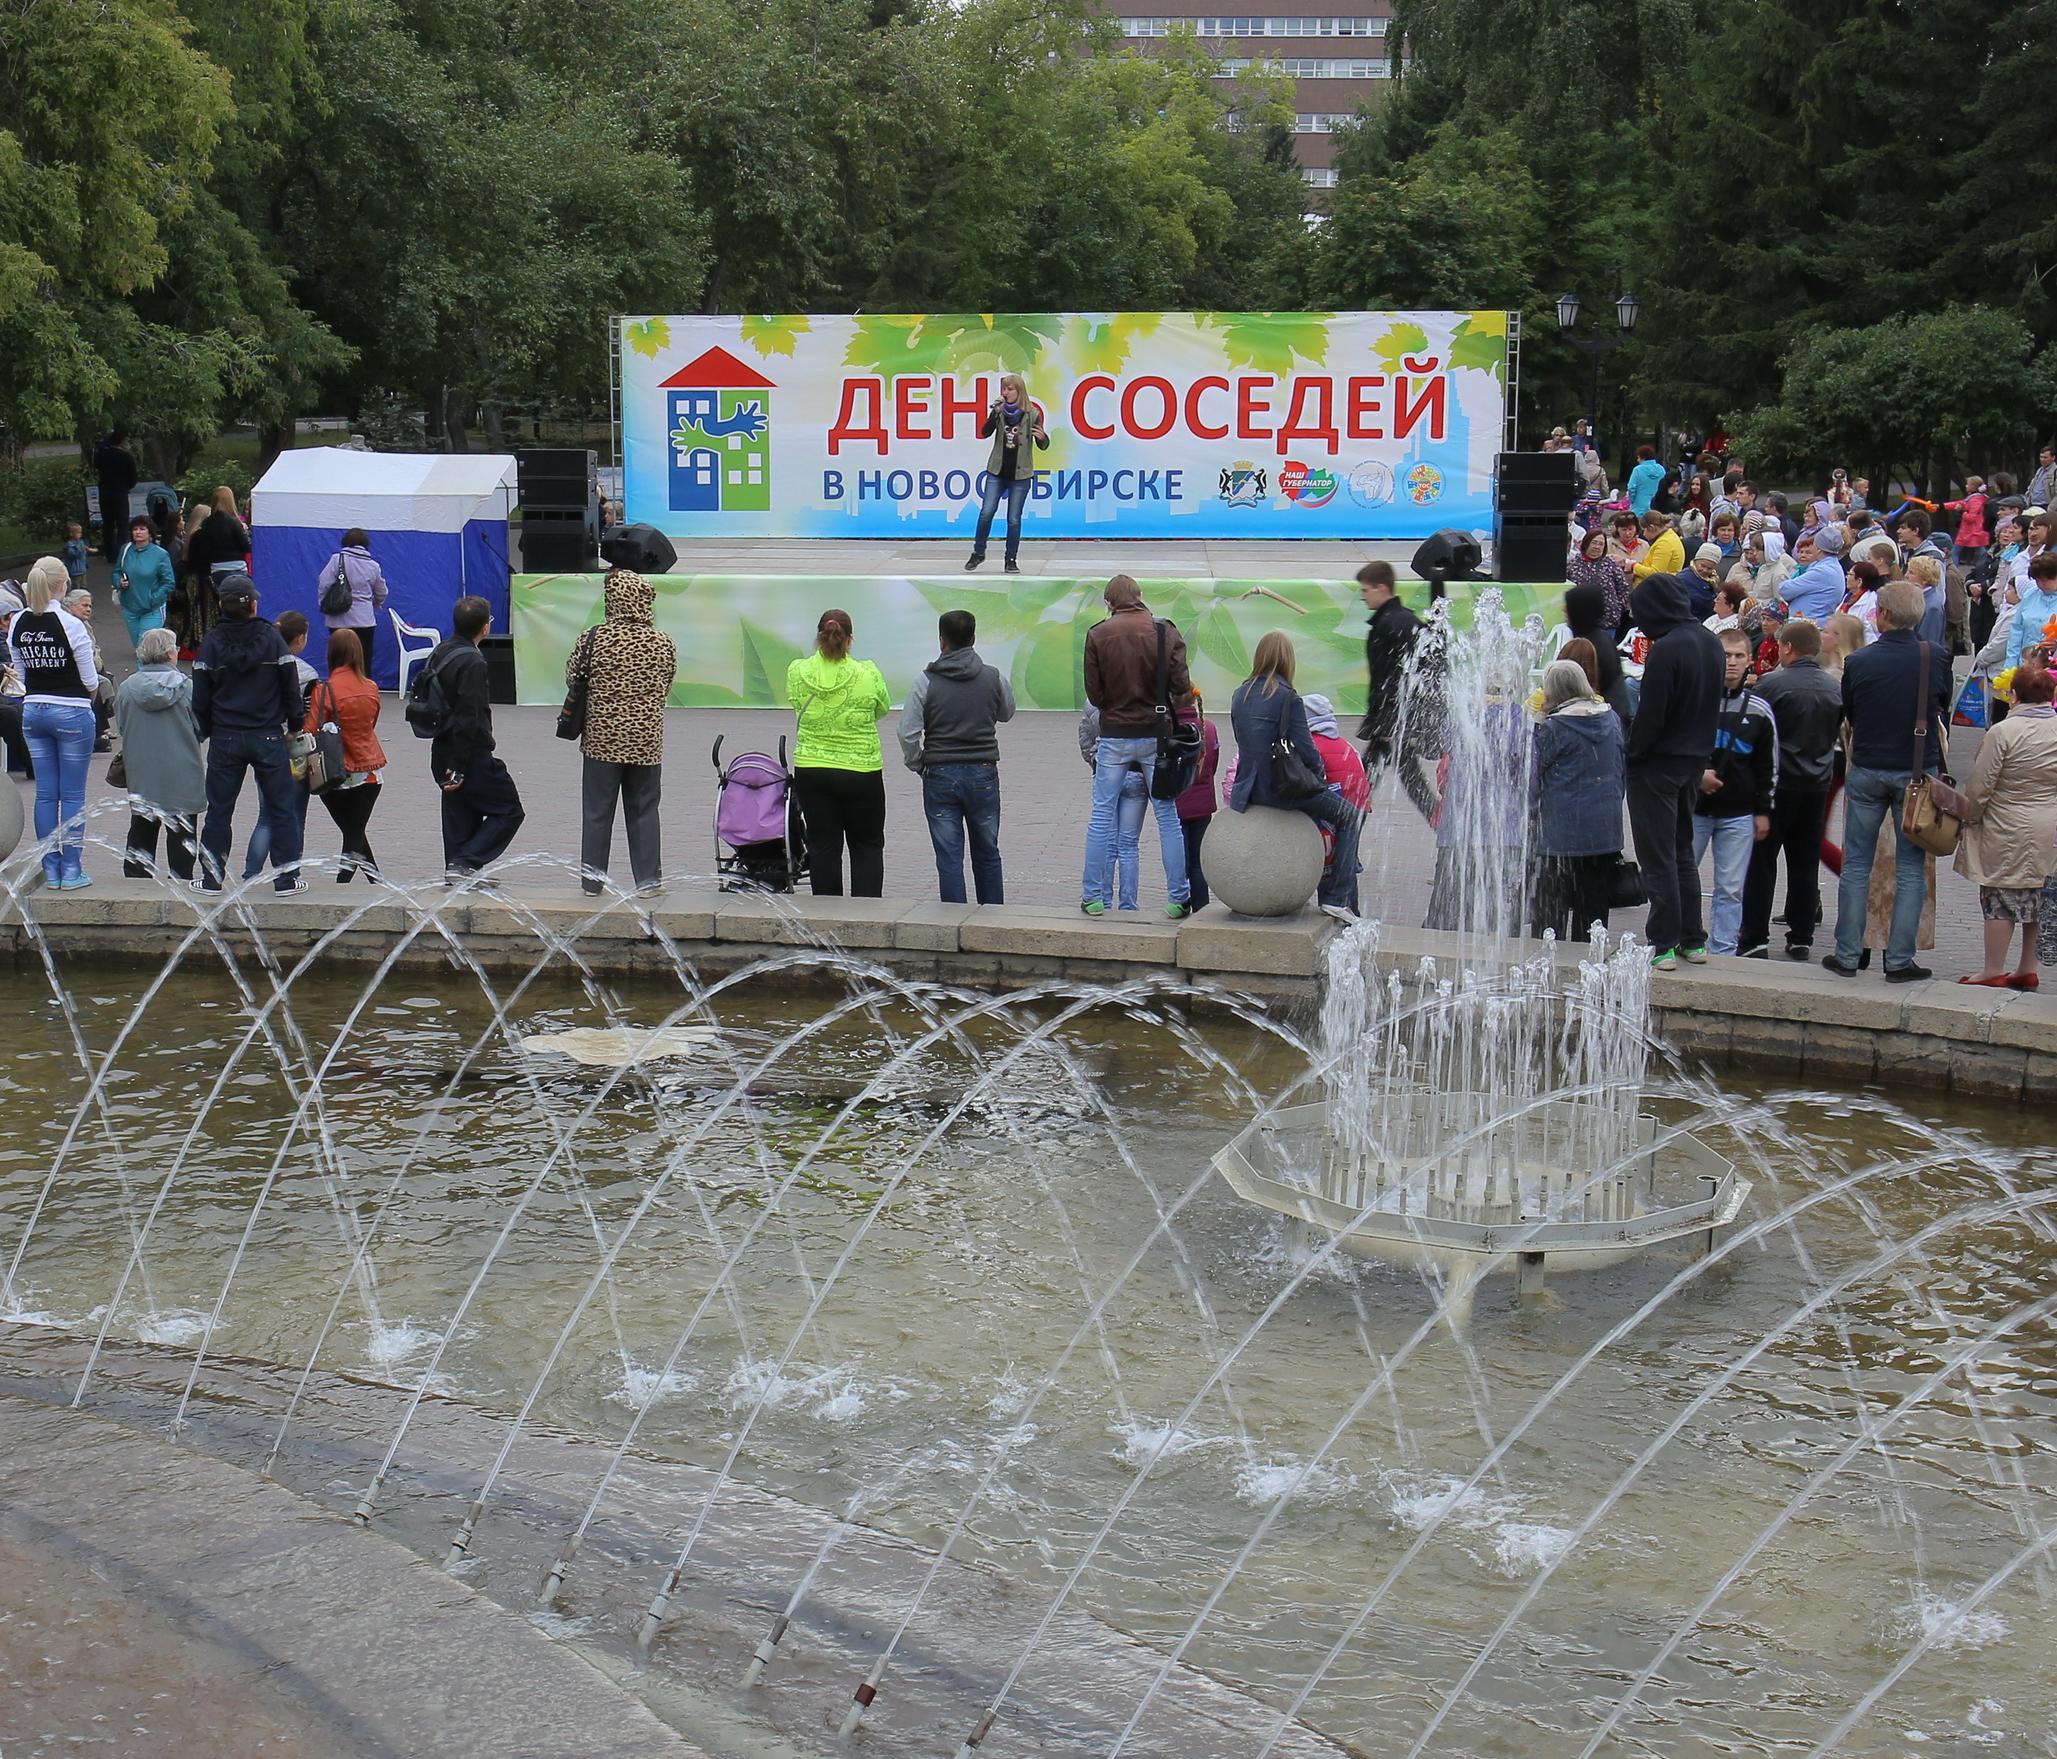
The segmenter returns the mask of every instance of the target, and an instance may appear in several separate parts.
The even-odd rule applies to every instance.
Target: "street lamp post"
[[[1613,305],[1618,327],[1616,332],[1585,336],[1575,334],[1583,303],[1575,292],[1564,293],[1555,304],[1561,338],[1571,346],[1589,355],[1592,360],[1591,385],[1588,407],[1588,420],[1596,431],[1599,426],[1598,407],[1602,361],[1625,343],[1633,333],[1640,315],[1641,302],[1632,292],[1622,291],[1614,298]]]

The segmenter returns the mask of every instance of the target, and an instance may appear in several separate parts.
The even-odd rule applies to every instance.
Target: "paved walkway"
[[[1077,751],[1074,716],[1026,710],[1002,732],[1003,852],[1009,902],[1053,904],[1076,903],[1090,776]],[[713,873],[714,774],[708,755],[720,735],[728,757],[752,747],[772,751],[793,722],[784,710],[668,710],[664,859],[666,873],[679,880]],[[513,853],[551,852],[575,865],[579,843],[579,759],[575,748],[554,739],[554,709],[504,707],[495,712],[500,746],[522,792],[528,816]],[[408,879],[432,878],[441,868],[439,798],[427,776],[427,747],[410,735],[391,695],[381,725],[393,767],[369,832],[380,860]],[[1365,911],[1408,926],[1423,920],[1434,857],[1432,835],[1394,785],[1379,792],[1363,842]],[[889,897],[935,897],[936,874],[921,810],[918,779],[899,765],[891,736],[897,715],[881,724],[888,747],[888,841],[885,885]],[[1934,968],[1949,975],[1977,969],[1981,957],[1977,889],[1941,865]],[[117,678],[133,668],[131,648],[96,560],[96,634]],[[1153,835],[1145,828],[1142,898],[1146,910],[1161,911],[1165,893]],[[310,813],[308,852],[332,860],[341,843],[318,803]],[[1965,773],[1975,757],[1977,736],[1959,731],[1953,742],[1954,767]],[[118,797],[104,781],[107,758],[95,757],[90,793],[96,801]],[[1224,715],[1215,718],[1227,754],[1234,747]],[[1112,546],[1070,543],[1052,548],[1111,552]],[[248,835],[248,808],[237,824],[239,844]],[[616,852],[626,877],[626,852],[617,828]],[[1833,877],[1826,875],[1830,920],[1834,914]],[[1301,545],[1300,550],[1341,550],[1349,546]],[[1830,934],[1817,935],[1817,949],[1826,950]],[[774,555],[763,567],[786,565]]]

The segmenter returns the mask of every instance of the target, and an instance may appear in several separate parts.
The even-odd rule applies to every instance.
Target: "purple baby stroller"
[[[738,755],[724,768],[721,757],[723,739],[717,736],[711,756],[718,778],[713,826],[716,840],[716,866],[723,891],[760,890],[789,893],[808,872],[804,832],[786,760],[786,740],[781,737],[777,757],[754,751]]]

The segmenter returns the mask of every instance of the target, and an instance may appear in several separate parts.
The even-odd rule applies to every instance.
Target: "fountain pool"
[[[32,967],[0,987],[0,1393],[82,1411],[275,1478],[343,1521],[355,1513],[588,1654],[715,1753],[935,1752],[1464,1754],[2052,1751],[2053,1284],[2056,1171],[2037,1118],[1864,1093],[1709,1086],[1654,1068],[1645,1109],[1740,1168],[1755,1194],[1715,1252],[1664,1244],[1528,1303],[1485,1288],[1459,1314],[1435,1266],[1362,1263],[1241,1202],[1208,1168],[1215,1152],[1270,1108],[1320,1097],[1314,1021],[1282,1021],[1140,983],[1102,992],[1058,982],[999,997],[908,985],[825,948],[841,990],[790,989],[791,958],[708,986],[602,987],[543,946],[526,978],[323,969],[275,974],[199,948],[146,1000],[155,972],[69,964],[58,992]],[[28,1750],[17,1705],[0,1704],[0,1748]]]

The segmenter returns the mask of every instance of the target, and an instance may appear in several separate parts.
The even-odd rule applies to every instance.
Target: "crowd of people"
[[[1561,626],[1532,674],[1469,681],[1480,702],[1457,702],[1442,632],[1406,607],[1389,564],[1361,569],[1368,681],[1359,757],[1324,696],[1299,694],[1291,639],[1266,633],[1226,708],[1235,750],[1227,754],[1190,678],[1182,634],[1118,574],[1083,648],[1081,911],[1092,917],[1139,908],[1143,821],[1154,817],[1169,918],[1207,906],[1204,837],[1217,811],[1280,807],[1316,821],[1325,855],[1317,900],[1338,913],[1358,910],[1361,825],[1388,776],[1436,832],[1430,927],[1502,926],[1572,941],[1647,901],[1644,931],[1658,970],[1719,955],[1767,957],[1778,925],[1788,957],[1809,958],[1823,923],[1822,868],[1836,884],[1830,970],[1850,976],[1878,957],[1890,982],[1930,977],[1936,855],[1906,834],[1909,789],[1948,774],[1951,709],[1990,726],[1960,788],[1937,788],[1962,824],[1956,869],[1976,884],[1986,925],[1983,967],[1962,981],[2033,989],[2057,950],[2057,732],[2050,663],[2057,636],[2057,516],[1975,476],[1942,511],[1956,519],[1948,538],[1921,504],[1873,514],[1865,482],[1838,471],[1801,518],[1735,467],[1668,471],[1643,447],[1624,505],[1610,505],[1592,447],[1579,448],[1591,489],[1574,515]],[[131,813],[124,872],[171,874],[219,890],[234,867],[232,823],[248,777],[258,808],[240,871],[299,891],[308,802],[320,797],[341,841],[336,880],[379,875],[369,829],[389,768],[369,659],[387,584],[363,531],[349,531],[317,583],[325,667],[308,664],[309,619],[261,616],[240,510],[226,489],[173,536],[140,515],[111,556],[115,596],[139,663],[116,689],[94,639],[81,540],[32,567],[17,600],[0,591],[9,665],[0,684],[0,733],[37,780],[35,822],[51,887],[81,887],[87,755],[118,733]],[[679,666],[646,579],[618,567],[605,577],[604,615],[573,648],[559,732],[580,742],[583,883],[606,889],[618,815],[636,889],[660,889],[664,712]],[[796,723],[791,779],[808,883],[821,896],[883,894],[886,846],[885,721],[894,693],[843,610],[828,609],[785,680]],[[897,727],[901,761],[918,776],[942,900],[1002,903],[1000,729],[1016,712],[1007,676],[980,658],[971,611],[940,617],[937,653],[906,689]],[[484,655],[491,608],[469,597],[452,607],[452,633],[417,671],[404,710],[439,790],[445,876],[460,881],[497,861],[524,823],[520,791],[496,748]],[[1011,410],[1001,404],[992,438],[1006,445]]]

